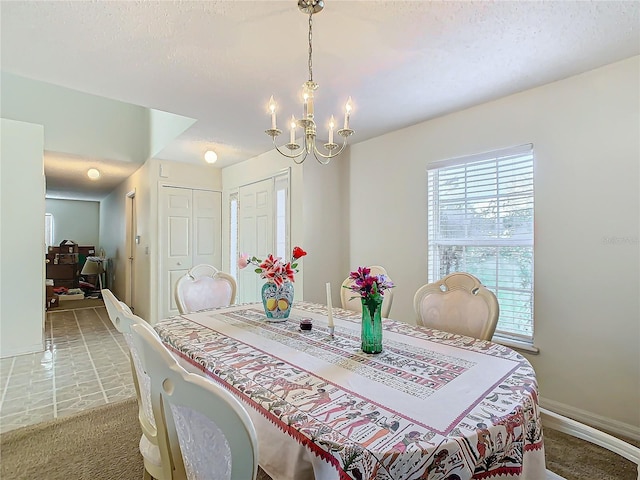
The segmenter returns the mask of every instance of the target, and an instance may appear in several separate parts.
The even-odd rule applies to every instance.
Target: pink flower
[[[343,286],[343,288],[346,288],[365,299],[376,297],[378,298],[383,295],[385,290],[394,287],[394,284],[389,280],[387,276],[382,274],[378,275],[371,275],[371,269],[368,267],[359,267],[357,271],[351,272],[349,278],[353,280],[352,284]]]
[[[282,258],[273,256],[273,254],[269,254],[263,261],[253,256],[243,253],[238,257],[238,266],[242,269],[251,264],[256,265],[255,271],[261,278],[274,283],[279,286],[288,281],[293,282],[298,269],[298,265],[297,260],[308,254],[302,248],[295,246],[292,255],[292,260],[286,263]]]
[[[242,253],[239,258],[238,261],[238,266],[240,269],[244,269],[248,266],[250,262],[249,261],[250,257],[247,253]]]

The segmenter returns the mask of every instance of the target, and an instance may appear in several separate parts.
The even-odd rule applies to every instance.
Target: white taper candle
[[[330,282],[327,282],[326,285],[327,300],[328,322],[328,326],[330,327],[334,327],[333,315],[332,308],[331,289],[331,285]]]
[[[296,143],[295,131],[296,127],[296,121],[294,116],[292,115],[290,123],[290,141],[291,145]]]
[[[275,111],[276,107],[275,102],[273,96],[271,96],[269,103],[269,109],[271,113],[271,129],[276,129],[276,115]]]
[[[328,143],[332,144],[333,142],[334,130],[335,124],[335,120],[333,116],[333,114],[330,119],[329,127],[328,142]]]

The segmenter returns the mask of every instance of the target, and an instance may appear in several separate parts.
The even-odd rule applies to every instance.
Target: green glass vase
[[[382,328],[381,311],[383,298],[379,295],[371,297],[362,297],[362,315],[361,338],[361,348],[364,353],[374,354],[382,352]]]

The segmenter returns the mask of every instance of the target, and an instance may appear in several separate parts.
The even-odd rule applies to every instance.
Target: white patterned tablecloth
[[[165,343],[183,360],[234,393],[246,406],[258,430],[261,466],[277,480],[331,479],[372,480],[454,480],[498,478],[541,480],[545,478],[544,450],[535,375],[529,361],[511,349],[489,342],[383,319],[383,352],[372,356],[360,351],[360,314],[334,308],[335,338],[328,336],[326,306],[300,302],[295,304],[289,320],[279,323],[267,322],[261,304],[242,305],[172,317],[154,326]],[[300,318],[312,318],[312,331],[299,330]]]

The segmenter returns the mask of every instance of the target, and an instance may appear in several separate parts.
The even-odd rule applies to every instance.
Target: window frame
[[[45,253],[48,253],[48,246],[53,246],[54,232],[54,217],[52,213],[45,213]]]
[[[228,201],[229,215],[229,248],[228,252],[229,256],[229,274],[234,277],[237,282],[238,276],[238,258],[240,253],[239,250],[239,192],[235,191],[230,193]]]
[[[530,318],[530,336],[527,332],[517,333],[515,323],[513,329],[501,328],[500,320],[493,340],[515,347],[537,352],[533,345],[535,330],[534,305],[533,299],[534,289],[534,211],[535,191],[534,187],[535,157],[532,143],[515,147],[434,162],[427,165],[427,220],[428,282],[436,281],[445,275],[441,271],[434,244],[461,247],[462,251],[460,257],[463,265],[467,258],[468,247],[497,248],[495,255],[496,263],[495,275],[480,280],[498,296],[507,295],[510,289],[504,286],[505,273],[502,277],[504,282],[500,283],[500,249],[525,247],[527,255],[530,248],[531,261],[527,266],[530,270],[529,283],[530,287],[511,289],[514,295],[513,308],[505,311],[516,313],[523,300],[518,301],[515,296],[519,294],[525,299],[530,294],[530,300],[526,300]],[[492,237],[485,233],[485,239],[469,238],[467,230],[459,238],[445,239],[445,234],[436,239],[441,232],[442,223],[438,214],[442,211],[443,195],[438,191],[434,191],[439,184],[434,184],[441,174],[452,174],[456,170],[464,172],[464,180],[455,185],[463,185],[464,194],[459,194],[453,204],[459,203],[464,206],[465,218],[469,207],[482,201],[489,203],[494,202],[497,206],[501,197],[499,186],[507,184],[510,180],[500,178],[502,160],[502,168],[514,159],[524,160],[523,164],[527,172],[525,176],[516,180],[518,187],[522,186],[525,193],[519,191],[517,197],[524,199],[519,211],[531,210],[531,221],[524,224],[530,229],[526,232],[518,232],[515,238],[504,236],[497,227]],[[495,163],[495,193],[486,196],[469,194],[486,180],[478,178],[475,184],[467,180],[467,175],[473,171],[473,166],[480,167],[487,165],[486,172],[491,172],[491,162]],[[467,271],[467,267],[452,268],[448,273],[456,271]],[[501,225],[502,217],[496,214],[496,225]],[[512,317],[509,321],[517,322],[518,318]],[[493,185],[490,180],[484,184]],[[480,171],[485,175],[485,168]],[[453,188],[446,194],[453,192]]]

